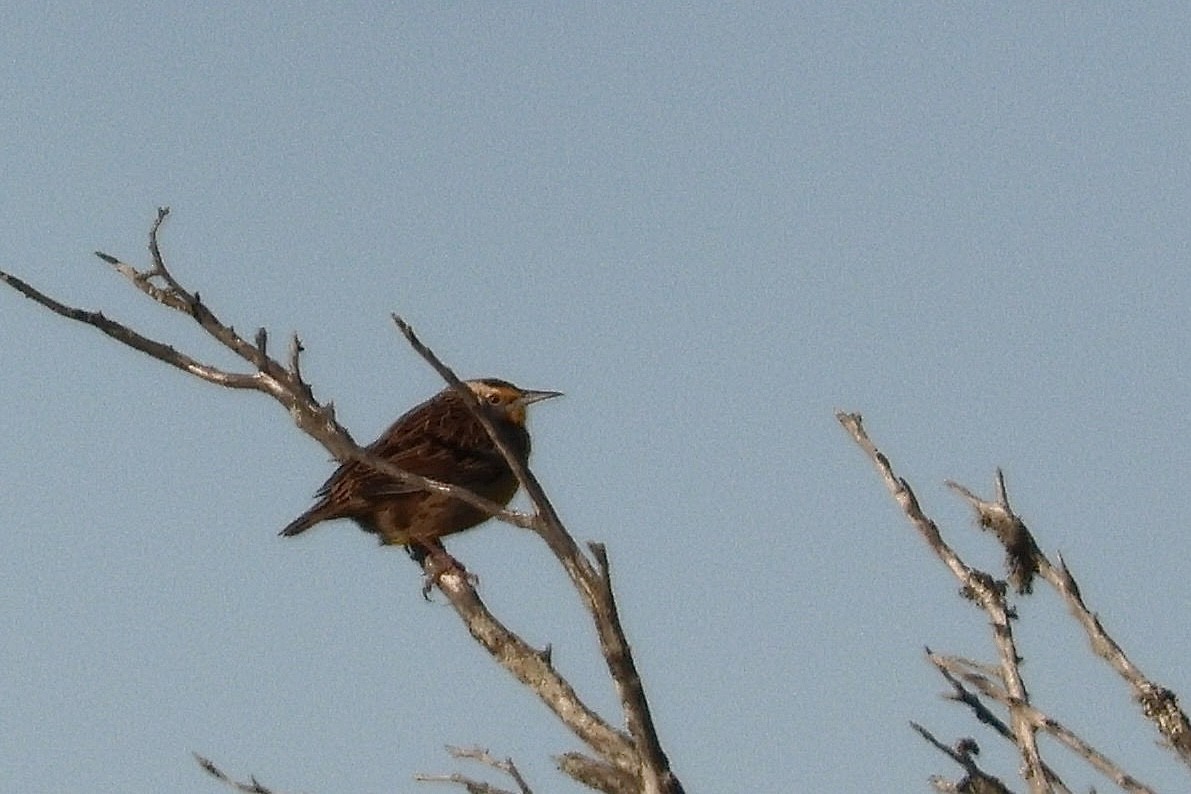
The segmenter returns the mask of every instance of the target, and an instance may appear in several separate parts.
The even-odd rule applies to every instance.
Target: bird
[[[437,576],[453,567],[467,572],[443,547],[440,538],[475,527],[490,518],[489,514],[459,499],[399,482],[354,459],[342,463],[315,494],[316,503],[281,530],[279,535],[293,537],[322,522],[345,518],[353,520],[361,529],[377,535],[381,545],[404,546],[419,565],[431,556],[439,563]],[[450,386],[402,415],[365,450],[408,472],[463,488],[503,506],[509,504],[520,483],[499,449],[455,388]],[[485,409],[516,457],[523,463],[528,460],[531,444],[526,424],[526,408],[534,403],[560,396],[562,392],[524,389],[496,377],[463,381]]]

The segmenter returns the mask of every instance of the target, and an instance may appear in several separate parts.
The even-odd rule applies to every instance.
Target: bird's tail
[[[323,520],[326,516],[322,515],[326,508],[325,505],[317,505],[295,519],[280,531],[278,535],[285,536],[293,536],[301,533]]]

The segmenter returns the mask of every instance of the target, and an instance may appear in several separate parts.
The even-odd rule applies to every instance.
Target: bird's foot
[[[430,601],[429,594],[434,587],[439,584],[443,576],[450,574],[458,574],[474,587],[479,581],[478,577],[466,569],[464,565],[451,555],[439,544],[431,544],[426,546],[410,546],[410,554],[422,567],[424,572],[422,594],[425,599]]]

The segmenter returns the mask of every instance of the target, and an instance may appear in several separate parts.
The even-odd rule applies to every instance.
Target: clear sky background
[[[382,9],[313,2],[275,11],[262,4],[8,5],[0,32],[0,265],[64,300],[113,316],[216,363],[235,364],[182,318],[146,301],[90,253],[97,248],[143,265],[147,231],[158,204],[174,208],[161,238],[175,273],[239,330],[303,335],[307,376],[362,441],[442,385],[391,326],[397,311],[463,376],[495,375],[568,394],[534,411],[535,467],[577,538],[608,543],[627,628],[674,766],[691,792],[925,791],[927,775],[959,772],[907,727],[917,719],[947,741],[974,734],[991,771],[1011,775],[1018,761],[958,707],[944,702],[921,648],[993,658],[985,622],[908,526],[832,413],[854,409],[960,550],[996,570],[1001,556],[941,482],[951,477],[987,494],[997,465],[1046,552],[1063,552],[1091,603],[1144,671],[1186,696],[1190,693],[1188,539],[1191,156],[1191,13],[1184,5],[830,4],[714,6],[404,4]],[[0,294],[0,791],[219,791],[189,757],[193,750],[284,791],[429,792],[412,774],[457,770],[443,744],[479,744],[515,758],[539,791],[567,791],[548,758],[577,744],[472,643],[448,606],[422,602],[417,568],[345,523],[289,539],[276,537],[333,467],[267,398],[204,385],[3,290]],[[1187,778],[1046,588],[1020,605],[1024,669],[1041,705],[1162,791],[1187,790]],[[488,603],[531,643],[553,643],[556,664],[597,707],[615,707],[581,608],[541,543],[523,531],[492,524],[448,544],[479,577]],[[1110,786],[1051,751],[1072,787]]]

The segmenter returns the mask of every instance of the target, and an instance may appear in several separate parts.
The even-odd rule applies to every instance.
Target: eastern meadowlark
[[[419,564],[429,555],[445,560],[445,565],[461,568],[442,548],[439,538],[477,526],[489,518],[489,514],[455,498],[402,484],[355,460],[342,463],[316,494],[317,503],[280,531],[283,536],[294,536],[325,520],[351,518],[364,530],[376,534],[383,545],[404,545]],[[518,481],[493,441],[454,389],[448,387],[402,416],[366,449],[408,472],[462,487],[505,506],[518,489]],[[526,390],[500,379],[487,378],[464,382],[486,408],[520,460],[528,459],[531,441],[525,424],[527,405],[561,395],[557,392]]]

